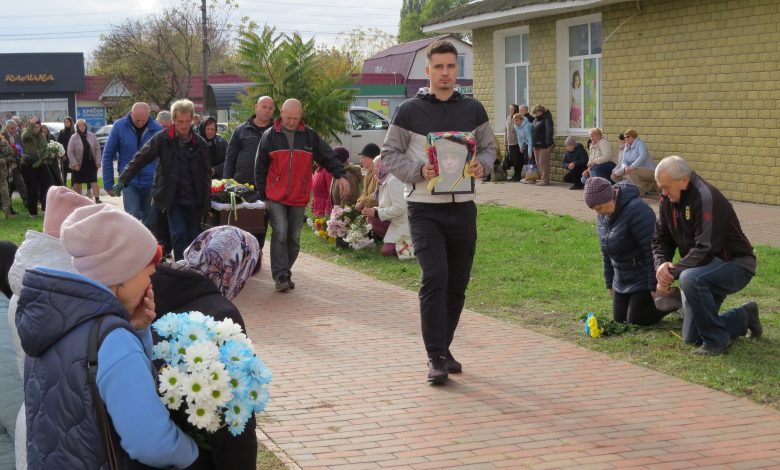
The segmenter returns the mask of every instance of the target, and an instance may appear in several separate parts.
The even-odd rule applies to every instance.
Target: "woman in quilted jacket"
[[[654,301],[656,281],[651,244],[651,240],[656,220],[655,212],[639,197],[639,190],[635,185],[628,183],[619,183],[613,186],[607,179],[592,176],[586,183],[584,195],[586,204],[597,213],[597,229],[602,255],[605,284],[613,299],[613,317],[615,321],[647,326],[659,322],[665,314],[656,309]]]

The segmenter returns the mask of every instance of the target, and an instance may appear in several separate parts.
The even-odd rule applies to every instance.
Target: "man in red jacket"
[[[727,296],[743,289],[756,273],[756,259],[752,246],[742,231],[738,218],[731,204],[720,191],[697,175],[685,160],[677,156],[663,158],[655,170],[655,178],[662,193],[658,217],[652,242],[658,294],[669,295],[671,284],[678,278],[684,297],[683,307],[684,311],[683,338],[687,343],[701,344],[694,354],[713,356],[726,351],[734,339],[749,332],[754,338],[762,335],[758,305],[752,301],[719,315],[720,306]],[[675,263],[672,258],[679,249],[680,259]]]
[[[312,187],[312,160],[332,174],[342,193],[349,192],[349,184],[345,177],[345,170],[332,148],[317,135],[315,131],[305,125],[302,119],[303,109],[298,99],[287,99],[282,106],[279,119],[261,137],[255,164],[255,183],[258,194],[265,203],[272,229],[271,246],[271,269],[276,291],[283,292],[296,287],[291,278],[291,268],[297,258],[300,247],[300,234]]]

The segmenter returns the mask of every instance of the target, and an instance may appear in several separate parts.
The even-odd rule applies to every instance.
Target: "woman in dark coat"
[[[67,186],[67,176],[70,171],[67,151],[69,142],[71,137],[75,132],[73,119],[69,116],[64,118],[63,123],[64,127],[58,134],[57,140],[66,150],[66,155],[62,157],[61,164],[61,168],[63,185]]]
[[[597,229],[602,254],[605,283],[613,298],[613,317],[615,321],[647,326],[659,322],[665,314],[657,310],[654,301],[656,281],[651,244],[656,218],[655,213],[639,196],[639,189],[631,183],[619,183],[613,186],[607,179],[592,176],[586,183],[584,196],[586,204],[597,213]]]
[[[230,226],[218,226],[202,232],[184,252],[184,259],[174,264],[160,264],[152,278],[156,305],[155,309],[158,317],[170,312],[182,312],[197,311],[211,316],[218,321],[228,318],[241,326],[242,330],[246,334],[246,327],[240,312],[231,301],[239,294],[248,280],[259,269],[259,244],[254,236],[236,227]],[[197,468],[243,470],[256,469],[257,444],[255,432],[256,422],[253,415],[246,424],[244,432],[235,437],[224,427],[209,436],[210,451],[201,450],[201,452],[210,452],[210,465]],[[172,412],[172,418],[186,430],[187,417],[183,411]],[[155,336],[155,343],[161,339]]]
[[[538,104],[533,107],[532,112],[535,118],[532,123],[532,136],[534,152],[534,156],[540,172],[540,179],[537,183],[538,186],[545,186],[549,185],[550,177],[550,169],[551,153],[553,146],[554,125],[551,112],[542,105]]]
[[[217,121],[213,117],[209,117],[202,126],[202,130],[201,134],[208,144],[208,150],[212,172],[212,179],[222,179],[223,168],[226,156],[227,142],[224,138],[217,133]]]

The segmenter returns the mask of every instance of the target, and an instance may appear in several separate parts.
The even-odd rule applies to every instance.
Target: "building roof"
[[[629,0],[483,0],[467,4],[429,22],[423,26],[423,32],[465,32],[478,28],[508,23],[516,21],[593,8],[616,3],[622,3]]]
[[[396,45],[382,51],[381,51],[366,60],[372,60],[384,57],[413,53],[415,53],[420,50],[424,49],[434,42],[448,37],[448,35],[440,35],[434,37],[426,38]]]
[[[102,76],[86,75],[84,78],[85,89],[76,93],[76,101],[98,101],[109,83],[110,78]]]
[[[206,107],[218,110],[223,110],[230,109],[232,104],[239,102],[239,95],[247,93],[248,88],[256,84],[251,82],[231,83],[215,83],[209,82],[207,91]]]

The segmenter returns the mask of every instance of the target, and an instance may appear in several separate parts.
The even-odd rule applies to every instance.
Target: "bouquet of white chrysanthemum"
[[[354,220],[347,231],[344,241],[353,249],[357,250],[376,246],[374,240],[369,236],[369,232],[372,230],[372,226],[366,222],[364,218],[360,217]]]
[[[65,149],[61,143],[54,141],[50,141],[47,145],[39,159],[32,164],[33,168],[38,168],[50,161],[56,161],[60,157],[65,156]]]
[[[160,371],[158,390],[165,405],[172,410],[180,410],[184,405],[188,423],[199,429],[212,433],[225,425],[233,436],[241,434],[251,414],[263,411],[268,398],[266,386],[271,381],[271,372],[255,354],[251,342],[241,330],[241,326],[228,319],[218,321],[200,312],[168,313],[154,323],[153,328],[164,339],[153,347],[154,358],[166,362]]]

